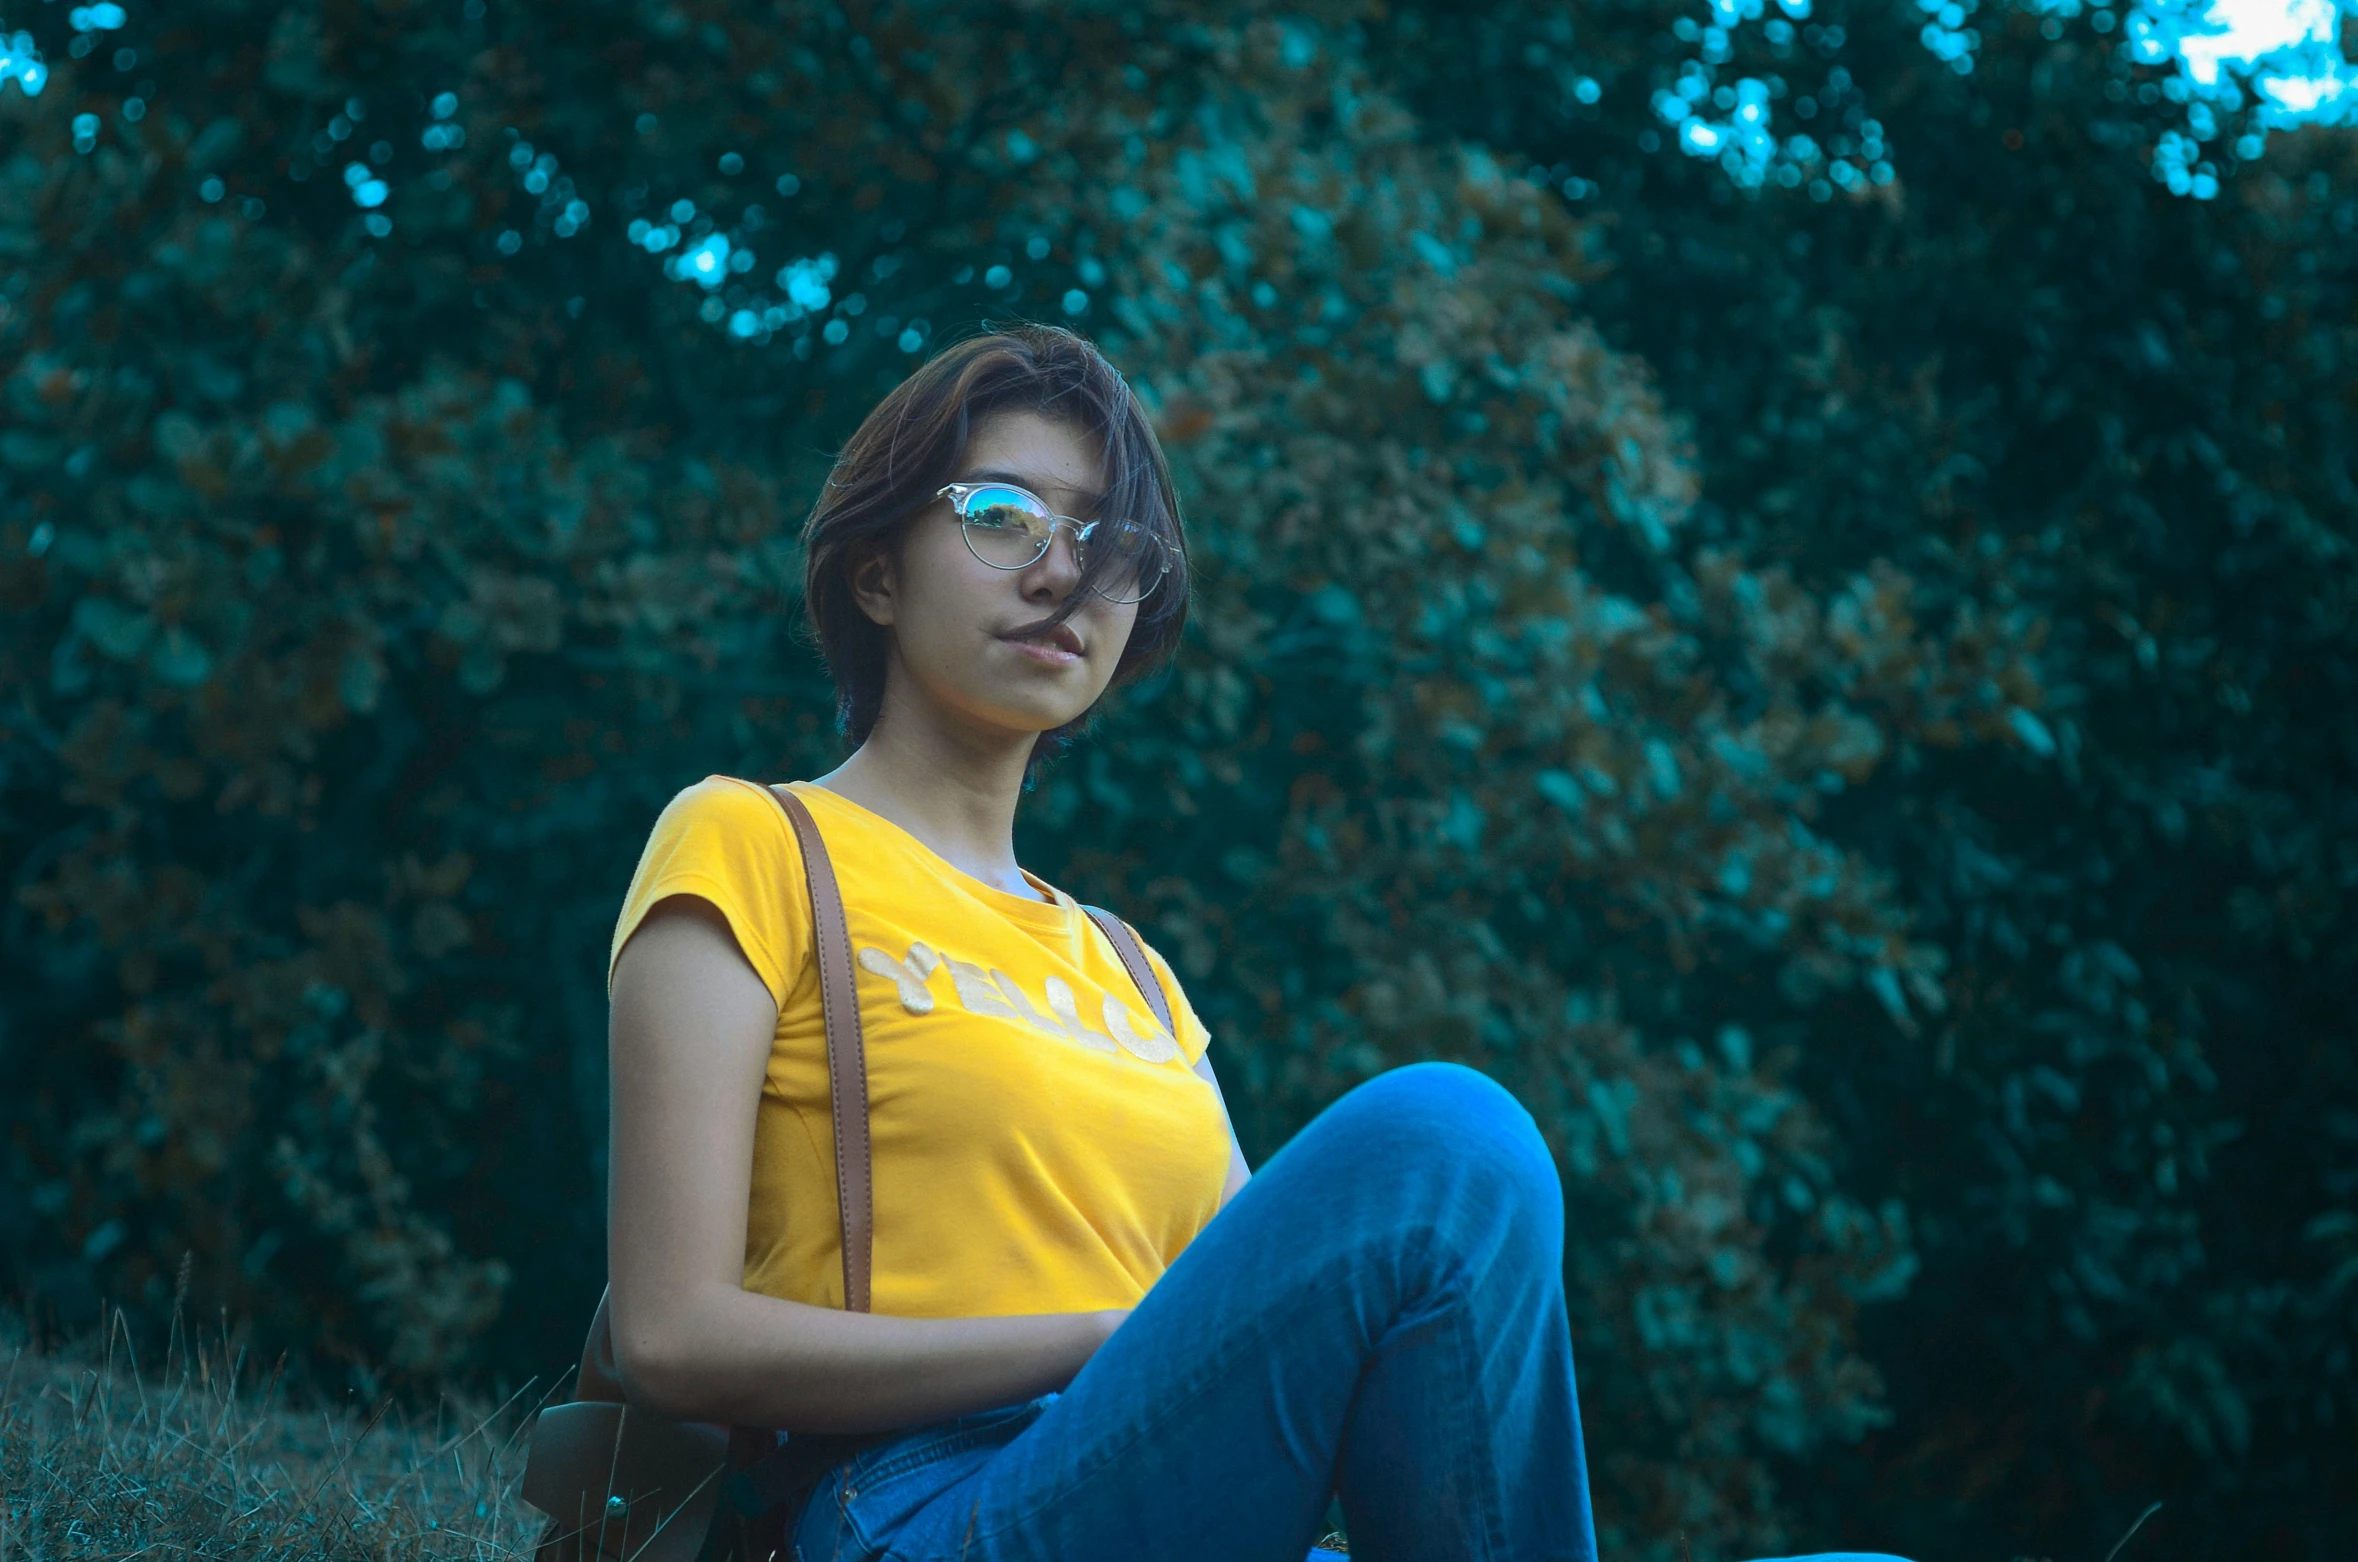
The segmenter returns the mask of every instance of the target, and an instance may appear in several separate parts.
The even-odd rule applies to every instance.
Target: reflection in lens
[[[1162,539],[1150,528],[1134,521],[1100,522],[1090,528],[1087,544],[1089,553],[1105,555],[1102,570],[1093,584],[1098,594],[1118,603],[1137,602],[1150,592],[1168,568]]]
[[[1004,568],[1022,567],[1036,559],[1044,550],[1053,523],[1045,513],[1022,494],[1003,488],[984,488],[970,494],[964,512],[964,528],[969,547],[982,561]]]
[[[1085,572],[1095,568],[1090,588],[1109,600],[1126,604],[1143,600],[1169,570],[1167,545],[1153,528],[1132,520],[1104,520],[1083,524],[1059,517],[1026,492],[1002,486],[980,486],[967,491],[958,507],[966,546],[981,561],[1000,569],[1021,569],[1044,557],[1060,524],[1075,528],[1076,560]]]

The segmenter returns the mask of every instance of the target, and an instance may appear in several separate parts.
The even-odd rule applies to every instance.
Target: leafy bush
[[[1410,1057],[1462,1057],[1510,1082],[1559,1147],[1574,1208],[1572,1289],[1602,1518],[1615,1554],[1733,1551],[1845,1535],[1916,1550],[2111,1541],[2156,1490],[2186,1491],[2138,1544],[2321,1550],[2347,1519],[2351,1222],[2358,1095],[2339,999],[2351,973],[2350,647],[2351,138],[2279,149],[2200,208],[2147,178],[2137,70],[2110,47],[1993,11],[1972,79],[1923,54],[1913,9],[1846,8],[1810,41],[1734,38],[1853,132],[1881,113],[1901,176],[1815,201],[1637,148],[1683,36],[1668,6],[1141,6],[769,7],[697,0],[654,8],[216,7],[133,22],[134,69],[69,49],[46,12],[47,93],[0,92],[0,831],[15,849],[0,938],[1,1236],[9,1277],[77,1311],[105,1292],[162,1317],[179,1271],[318,1363],[385,1364],[406,1379],[558,1366],[600,1276],[604,942],[635,849],[663,800],[704,773],[809,774],[834,753],[824,679],[795,640],[796,522],[835,442],[930,341],[984,319],[1052,315],[1097,333],[1152,403],[1179,470],[1203,592],[1179,667],[1118,704],[1026,804],[1026,860],[1140,919],[1187,973],[1256,1158],[1350,1082]]]

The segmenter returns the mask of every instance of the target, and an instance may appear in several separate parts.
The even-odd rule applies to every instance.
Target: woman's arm
[[[1224,1095],[1221,1091],[1208,1051],[1194,1064],[1194,1071],[1212,1086],[1220,1101],[1231,1147],[1231,1157],[1220,1201],[1222,1209],[1252,1175],[1226,1112]]]
[[[777,1019],[776,1005],[717,909],[697,896],[673,896],[658,904],[628,940],[614,967],[610,1029],[612,1100],[609,1223],[611,1313],[618,1368],[631,1402],[674,1417],[822,1432],[856,1432],[910,1425],[1029,1398],[1066,1384],[1126,1315],[1125,1311],[954,1319],[908,1319],[847,1312],[748,1293],[741,1284],[757,1105]]]

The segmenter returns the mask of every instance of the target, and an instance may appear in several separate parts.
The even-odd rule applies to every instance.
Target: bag
[[[540,1411],[532,1431],[520,1495],[550,1518],[535,1549],[535,1562],[685,1562],[731,1556],[762,1562],[783,1542],[810,1491],[838,1462],[894,1433],[834,1436],[671,1420],[628,1406],[614,1358],[608,1295],[602,1295],[589,1328],[572,1400]],[[808,806],[787,787],[764,788],[784,813],[801,847],[810,902],[829,1072],[847,1311],[869,1311],[873,1252],[873,1202],[865,1055],[843,899],[825,846]],[[1115,915],[1085,906],[1167,1034],[1178,1036],[1174,1015],[1137,939]]]

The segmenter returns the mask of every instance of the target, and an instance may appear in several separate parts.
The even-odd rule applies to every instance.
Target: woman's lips
[[[1057,624],[1034,636],[1005,635],[1001,637],[1036,660],[1051,666],[1070,666],[1082,660],[1083,648],[1078,634],[1067,624]]]
[[[1049,641],[1035,638],[1005,637],[1008,643],[1030,658],[1046,666],[1065,667],[1078,664],[1082,659],[1080,653]]]

